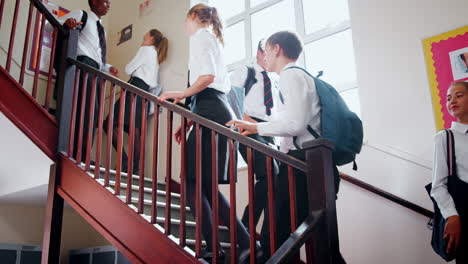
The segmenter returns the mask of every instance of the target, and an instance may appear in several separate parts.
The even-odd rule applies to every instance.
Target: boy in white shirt
[[[276,33],[269,37],[266,43],[266,67],[268,71],[278,73],[280,77],[279,84],[279,95],[281,103],[276,106],[276,114],[267,122],[252,123],[241,120],[232,120],[225,125],[244,130],[243,135],[256,134],[267,136],[278,136],[290,138],[294,138],[294,143],[281,146],[281,150],[299,159],[305,160],[305,151],[301,148],[302,144],[316,138],[308,130],[309,126],[320,135],[321,131],[321,107],[314,81],[305,71],[294,67],[298,58],[303,51],[302,42],[294,32],[282,31]],[[281,246],[286,241],[290,234],[290,218],[283,216],[289,214],[288,168],[286,164],[282,164],[276,185],[277,203],[277,215],[276,219],[277,233],[277,246]],[[298,223],[303,222],[308,215],[307,181],[304,173],[294,169],[296,181],[297,213]],[[269,240],[262,235],[262,245],[264,254],[269,252]],[[337,263],[346,263],[338,252]],[[334,165],[335,175],[338,171]],[[281,144],[288,142],[284,140]]]

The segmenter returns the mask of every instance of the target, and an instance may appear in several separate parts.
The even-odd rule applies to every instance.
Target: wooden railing
[[[306,156],[305,161],[296,159],[242,135],[224,126],[208,120],[174,104],[158,100],[158,98],[114,77],[78,61],[77,56],[78,31],[65,29],[61,26],[39,0],[30,0],[24,46],[15,42],[20,0],[16,0],[11,33],[6,59],[5,69],[11,73],[14,47],[23,46],[24,50],[19,75],[15,79],[24,86],[31,24],[35,11],[39,16],[40,25],[37,56],[30,94],[46,111],[50,108],[52,86],[55,81],[59,90],[57,110],[58,134],[57,153],[65,154],[74,164],[97,179],[103,177],[105,187],[110,185],[111,170],[115,170],[114,196],[118,196],[123,192],[121,184],[123,180],[122,167],[124,109],[127,103],[130,108],[127,173],[126,178],[125,203],[132,204],[133,166],[140,168],[137,213],[143,213],[143,182],[146,177],[152,180],[151,223],[157,223],[156,199],[159,157],[165,155],[166,208],[163,229],[166,236],[172,235],[170,206],[172,189],[173,147],[172,135],[175,117],[180,117],[182,127],[192,121],[196,134],[196,222],[195,257],[202,257],[201,217],[202,173],[202,134],[209,130],[212,149],[212,169],[213,252],[218,253],[217,245],[219,225],[217,154],[221,135],[228,138],[229,162],[230,222],[221,224],[230,225],[231,263],[237,263],[238,247],[236,224],[236,181],[237,173],[235,144],[242,144],[247,147],[248,155],[249,223],[250,237],[255,238],[254,213],[254,173],[253,151],[263,153],[267,158],[268,202],[270,237],[270,263],[287,263],[298,260],[299,248],[306,245],[308,263],[335,263],[338,250],[338,240],[332,166],[332,145],[326,140],[316,140],[305,144]],[[64,199],[57,192],[60,183],[56,174],[50,179],[43,249],[43,263],[58,263],[60,253],[61,225]],[[288,197],[279,197],[290,201],[291,235],[287,241],[277,241],[276,212],[276,188],[273,173],[273,159],[287,166],[289,190]],[[186,131],[182,128],[181,156],[176,162],[180,162],[181,206],[178,245],[183,248],[187,245],[186,236],[186,155],[187,150]],[[49,71],[43,87],[39,86],[39,80],[42,43],[46,20],[54,28]],[[294,171],[303,171],[307,179],[309,217],[298,219],[297,214],[296,180]],[[135,114],[141,110],[142,118],[140,141],[140,164],[133,163],[136,132],[135,127]],[[160,126],[160,109],[166,109],[166,134],[164,138]],[[155,104],[155,114],[148,119],[146,108],[149,103]],[[118,139],[116,152],[112,151],[111,138],[116,131]],[[5,27],[2,18],[5,1],[0,1],[0,27]],[[250,239],[250,252],[253,257],[257,249],[254,239]],[[55,50],[58,37],[63,41],[62,50]],[[59,78],[54,77],[53,65],[58,65]],[[120,91],[120,104],[115,106],[116,92]],[[164,142],[166,149],[165,153],[159,152],[160,142]],[[152,157],[145,156],[147,146],[152,148]],[[146,133],[151,121],[153,126],[153,135]],[[114,107],[120,107],[120,116],[114,116]],[[142,101],[142,109],[136,109],[137,99]],[[104,132],[104,122],[107,109],[107,130]],[[118,129],[113,131],[114,120],[118,120]],[[60,172],[60,161],[52,174]],[[150,175],[145,174],[145,167],[151,167]],[[105,95],[109,95],[110,101],[104,101]],[[107,141],[103,142],[103,134],[107,134]],[[256,259],[252,257],[249,263],[256,263]],[[126,94],[131,99],[125,102]],[[97,135],[94,143],[94,128]],[[93,84],[88,87],[87,79]],[[93,148],[96,155],[92,160]],[[85,131],[85,122],[89,123]],[[152,140],[152,145],[147,144]]]
[[[57,79],[55,72],[57,72],[58,61],[55,60],[60,57],[60,51],[57,50],[57,41],[67,38],[68,31],[63,27],[39,0],[15,0],[12,12],[11,30],[7,48],[0,50],[0,54],[6,55],[4,68],[30,94],[48,113],[54,100],[52,94]],[[45,37],[48,33],[50,44],[50,57],[45,71],[41,71],[41,61],[44,61],[43,46]],[[29,3],[27,21],[18,24],[19,14],[21,9],[22,3]],[[6,12],[5,7],[6,1],[2,0],[0,4],[0,28],[5,28],[6,22],[3,13]],[[15,51],[22,49],[22,57],[14,57]],[[50,25],[51,32],[46,31],[46,24]],[[24,31],[24,40],[18,36]],[[38,32],[31,32],[34,25]],[[23,40],[21,43],[17,40]]]

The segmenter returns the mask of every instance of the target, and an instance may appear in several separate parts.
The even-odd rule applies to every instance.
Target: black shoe
[[[200,260],[202,260],[208,263],[213,263],[213,253],[208,251],[206,251],[202,253]],[[222,264],[226,262],[225,261],[226,255],[224,250],[220,250],[222,251],[219,251],[217,259],[217,263],[218,263]]]
[[[250,263],[250,248],[248,248],[241,251],[239,257],[239,264],[246,264]],[[258,264],[260,259],[261,260],[263,256],[263,251],[259,242],[256,242],[255,258],[256,258]]]

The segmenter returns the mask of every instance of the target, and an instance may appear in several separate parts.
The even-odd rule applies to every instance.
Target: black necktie
[[[273,108],[273,101],[271,85],[271,81],[266,72],[264,71],[262,71],[262,75],[264,80],[264,104],[266,108],[266,113],[268,116],[271,115],[271,108]]]
[[[101,55],[102,63],[105,64],[106,62],[106,43],[105,32],[103,27],[99,21],[97,21],[97,28],[99,37],[99,41],[101,49]]]

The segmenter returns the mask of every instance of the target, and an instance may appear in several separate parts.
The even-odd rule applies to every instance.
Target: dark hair
[[[453,87],[459,85],[464,86],[465,89],[468,90],[468,82],[458,81],[457,82],[453,82],[450,87]]]
[[[467,61],[465,56],[463,52],[461,55],[460,53],[460,58],[464,61],[468,63],[468,61]]]
[[[262,40],[259,40],[257,48],[257,51],[263,52],[265,51],[264,44],[264,39],[260,39]]]
[[[213,29],[213,31],[220,42],[220,43],[224,45],[224,40],[222,30],[223,30],[223,26],[220,19],[216,8],[215,7],[211,7],[204,4],[197,4],[190,9],[187,15],[188,16],[196,16],[200,23],[204,25],[211,25]]]
[[[88,0],[89,7],[92,8],[93,8],[93,1],[92,0]]]
[[[156,49],[158,54],[158,62],[159,64],[166,60],[168,51],[168,40],[159,30],[155,29],[151,29],[149,32],[150,36],[153,37],[154,41],[153,45]]]
[[[277,44],[283,49],[284,56],[290,59],[296,60],[302,52],[303,48],[302,42],[297,34],[293,32],[287,31],[281,31],[276,33],[275,33],[269,37],[266,43],[270,46],[273,46]]]

